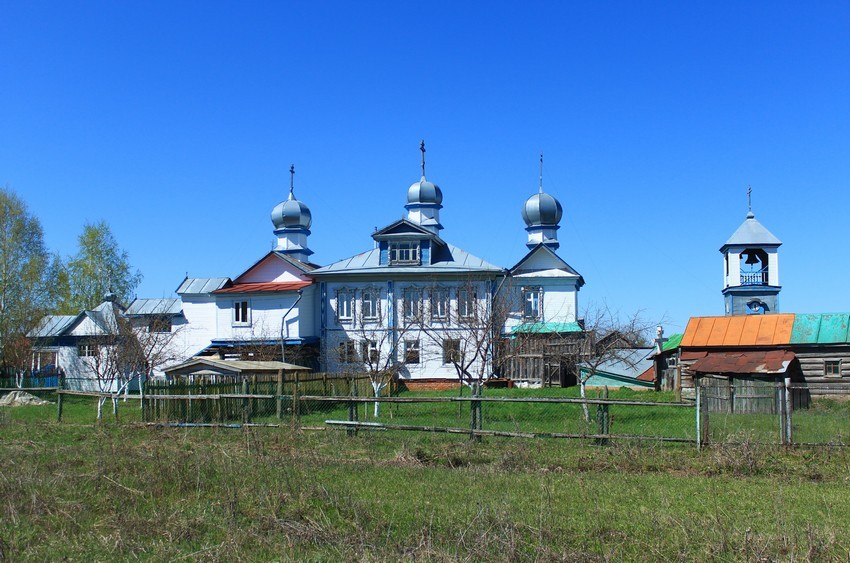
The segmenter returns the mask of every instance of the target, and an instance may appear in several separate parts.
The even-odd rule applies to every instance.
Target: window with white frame
[[[339,343],[338,350],[338,354],[340,363],[353,363],[358,360],[354,341],[346,339]]]
[[[234,325],[250,325],[250,303],[246,300],[241,301],[233,301],[233,308],[232,321]]]
[[[443,339],[443,364],[449,364],[462,363],[462,354],[460,348],[460,340],[456,339]]]
[[[449,314],[449,292],[447,288],[434,288],[431,292],[431,318],[437,320],[444,320],[448,318]]]
[[[378,289],[372,288],[365,288],[362,293],[362,307],[361,311],[364,320],[368,320],[373,321],[379,319],[379,311],[380,293]]]
[[[391,241],[389,244],[389,265],[420,265],[420,245],[419,241]]]
[[[343,322],[352,320],[353,316],[354,292],[351,290],[341,289],[337,291],[336,300],[336,317],[338,321]]]
[[[422,293],[421,289],[414,287],[409,287],[404,289],[403,294],[403,315],[406,320],[415,320],[421,318],[422,297]]]
[[[404,342],[404,358],[406,364],[420,364],[420,341],[417,339],[406,339]]]
[[[78,344],[78,357],[94,357],[98,355],[98,348],[97,344],[89,343]]]
[[[473,289],[465,288],[458,289],[458,309],[457,313],[460,318],[464,319],[473,318],[475,315],[475,309],[476,293]]]
[[[362,357],[365,362],[371,366],[376,366],[379,362],[380,357],[377,342],[372,340],[367,339],[361,342],[362,353]]]
[[[32,367],[33,371],[38,371],[49,368],[55,368],[58,364],[58,351],[52,350],[33,350],[33,356]]]
[[[842,367],[840,358],[837,360],[824,360],[824,376],[829,377],[841,377],[841,369]]]
[[[523,288],[522,292],[523,310],[523,318],[528,319],[539,319],[541,315],[542,288],[536,287],[530,288]]]

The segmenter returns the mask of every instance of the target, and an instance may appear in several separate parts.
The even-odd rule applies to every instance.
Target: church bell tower
[[[724,298],[726,315],[762,314],[779,313],[778,295],[781,289],[779,281],[778,260],[778,249],[782,243],[756,219],[750,207],[745,220],[720,249],[724,257],[724,287],[722,291]]]

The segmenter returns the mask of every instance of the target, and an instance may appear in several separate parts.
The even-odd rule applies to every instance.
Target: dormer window
[[[391,241],[389,244],[389,265],[420,265],[420,246],[419,241]]]

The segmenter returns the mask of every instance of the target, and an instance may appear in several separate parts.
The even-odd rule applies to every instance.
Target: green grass
[[[850,471],[850,453],[845,449],[763,449],[748,443],[698,452],[692,447],[671,445],[594,447],[576,442],[489,438],[474,444],[463,437],[392,432],[362,433],[352,439],[336,431],[292,433],[289,429],[162,429],[120,424],[86,425],[7,421],[0,425],[0,557],[15,560],[178,560],[689,560],[806,560],[845,559],[850,548],[847,526],[850,516],[846,479]]]

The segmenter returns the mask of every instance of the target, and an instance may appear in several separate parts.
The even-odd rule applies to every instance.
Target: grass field
[[[74,417],[91,414],[89,404],[68,402],[65,423],[43,422],[55,417],[55,406],[28,408],[30,412],[0,413],[0,559],[21,560],[234,560],[669,560],[846,560],[850,549],[850,453],[845,448],[795,449],[762,448],[747,442],[697,452],[692,446],[617,443],[606,448],[572,441],[488,438],[473,444],[466,437],[396,432],[361,432],[353,439],[338,431],[301,432],[272,428],[214,429],[149,428],[127,424],[123,408],[120,423],[80,424]]]

